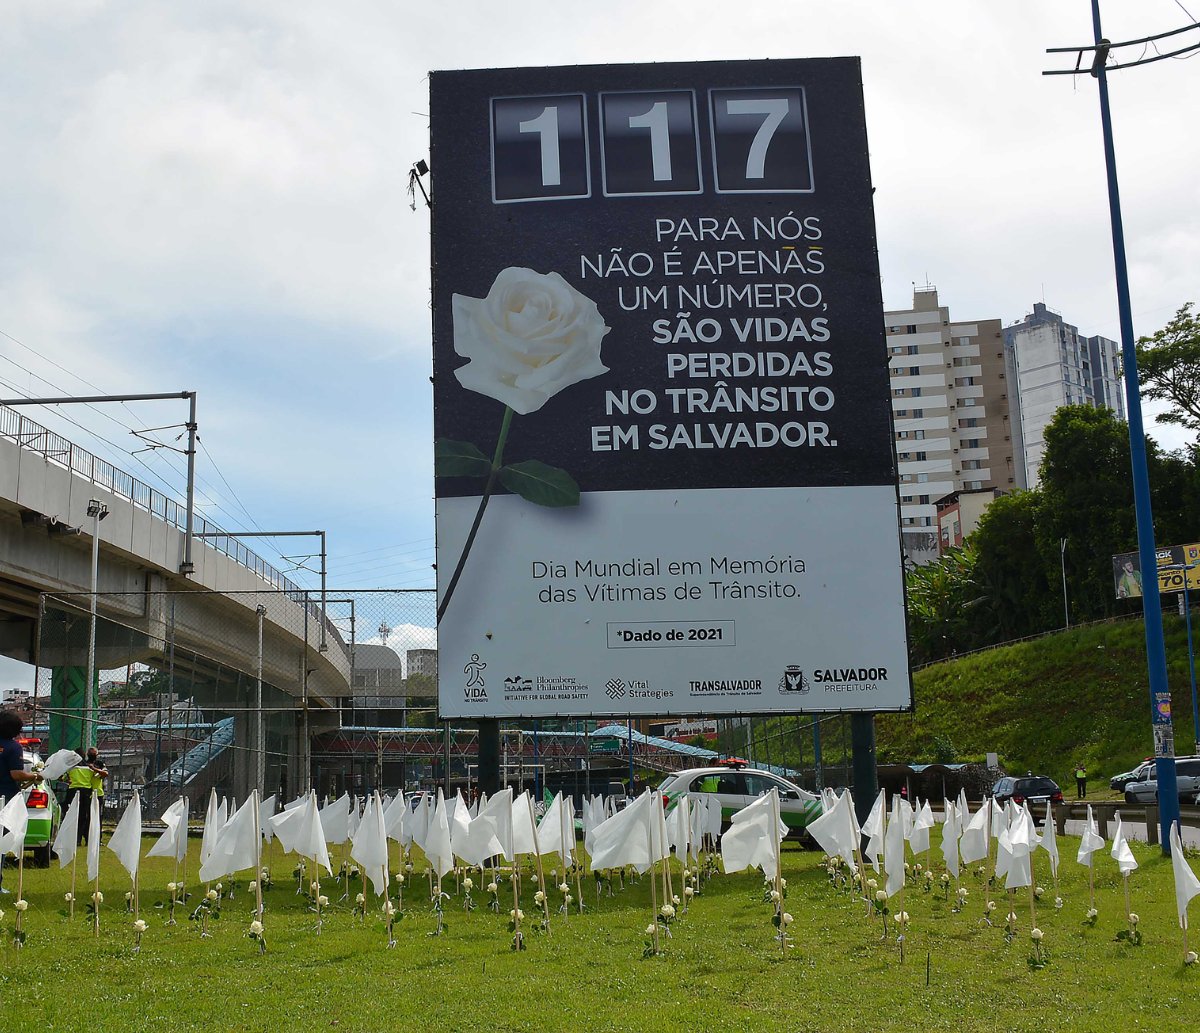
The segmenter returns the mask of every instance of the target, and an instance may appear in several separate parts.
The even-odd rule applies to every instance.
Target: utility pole
[[[1157,568],[1144,432],[1123,227],[1107,79],[1107,61],[1113,50],[1131,46],[1144,47],[1158,40],[1197,28],[1196,24],[1151,37],[1114,44],[1102,36],[1099,0],[1091,0],[1094,41],[1092,45],[1050,49],[1047,53],[1076,53],[1075,69],[1042,72],[1046,75],[1081,75],[1085,53],[1093,57],[1088,73],[1097,80],[1106,169],[1128,417],[1132,480],[1140,564],[1145,576],[1151,576]],[[1170,828],[1180,819],[1170,692],[1168,683],[1160,601],[1156,592],[1143,596],[1143,604],[1153,742],[1156,765],[1162,853],[1170,856]],[[1153,57],[1137,58],[1119,68],[1126,68],[1154,62],[1200,48],[1200,41],[1169,53],[1155,52]]]
[[[318,651],[325,652],[328,648],[326,635],[327,611],[326,584],[327,574],[326,561],[327,557],[326,546],[326,532],[322,530],[306,531],[286,531],[215,531],[197,532],[193,537],[200,538],[288,537],[320,537],[321,616]]]

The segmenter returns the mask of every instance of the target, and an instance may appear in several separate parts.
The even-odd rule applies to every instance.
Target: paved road
[[[1123,815],[1123,828],[1127,839],[1147,842],[1146,827],[1144,821],[1136,821],[1126,820]],[[1181,835],[1184,845],[1188,847],[1200,848],[1200,829],[1186,826],[1181,826]],[[1074,820],[1068,819],[1066,823],[1066,834],[1078,837],[1082,835],[1084,823],[1082,820]],[[1114,825],[1110,822],[1105,839],[1110,841]]]

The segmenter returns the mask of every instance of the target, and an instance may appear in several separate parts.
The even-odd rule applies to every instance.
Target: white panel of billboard
[[[858,59],[823,60],[523,69],[433,73],[431,91],[434,258],[434,364],[439,610],[439,709],[443,717],[646,715],[905,709],[911,707],[890,398]]]

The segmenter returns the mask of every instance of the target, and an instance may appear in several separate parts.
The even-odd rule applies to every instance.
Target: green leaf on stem
[[[491,470],[491,462],[478,447],[471,443],[444,439],[440,439],[435,442],[435,476],[444,477],[452,476],[487,477]]]
[[[566,471],[548,465],[536,460],[527,460],[500,468],[498,475],[503,485],[510,491],[535,504],[548,507],[566,507],[580,505],[580,491],[578,485]]]

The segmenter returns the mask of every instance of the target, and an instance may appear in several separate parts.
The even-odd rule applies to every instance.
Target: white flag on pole
[[[52,754],[46,762],[41,772],[42,778],[49,783],[60,778],[70,770],[83,762],[77,750],[61,749]]]
[[[79,840],[78,830],[81,808],[81,795],[75,794],[72,799],[65,816],[61,823],[53,844],[53,851],[59,858],[60,868],[66,867],[75,857]]]
[[[93,794],[90,805],[87,841],[87,867],[88,881],[93,882],[98,878],[100,854],[101,822],[99,796]]]
[[[140,795],[136,789],[109,841],[108,847],[116,856],[131,878],[136,878],[139,864],[142,830]]]
[[[309,792],[305,805],[285,810],[271,819],[271,824],[285,851],[297,853],[312,860],[332,875],[332,871],[315,792]]]
[[[384,811],[384,824],[386,833],[389,838],[403,845],[403,825],[406,817],[407,801],[401,789],[386,805]]]
[[[787,828],[778,818],[778,791],[773,788],[768,792],[732,815],[730,828],[721,836],[720,847],[726,872],[730,873],[750,867],[761,867],[767,879],[776,876],[776,858],[779,845],[786,834]]]
[[[254,789],[244,804],[229,818],[221,830],[208,860],[199,869],[200,882],[213,882],[240,871],[257,866],[260,850],[260,830],[255,820],[256,814],[257,790]]]
[[[221,819],[219,805],[215,788],[210,791],[200,849],[200,859],[201,865],[206,863],[211,854],[223,823]]]
[[[23,794],[18,792],[0,810],[0,828],[7,829],[8,833],[3,839],[3,847],[0,851],[0,859],[5,852],[10,852],[19,858],[23,854],[28,822],[27,808]]]
[[[181,862],[186,854],[187,845],[188,803],[184,797],[180,797],[165,810],[161,817],[166,829],[147,853],[147,857],[169,857]]]
[[[960,832],[960,821],[956,805],[944,797],[942,852],[948,873],[955,879],[959,878],[960,870],[959,840]]]
[[[327,844],[336,845],[345,843],[349,836],[350,817],[352,804],[349,794],[343,792],[342,796],[319,811],[321,826]]]
[[[855,869],[855,850],[857,839],[853,826],[849,801],[849,792],[836,798],[830,808],[808,825],[806,830],[818,843],[827,854],[840,857],[851,870]]]
[[[1050,857],[1051,874],[1057,879],[1060,858],[1056,836],[1056,830],[1053,813],[1053,805],[1048,802],[1043,834],[1041,840],[1041,845]]]
[[[935,824],[932,810],[928,800],[925,800],[915,813],[912,828],[907,837],[911,851],[915,857],[928,851],[930,846],[930,831]]]
[[[1132,853],[1124,834],[1122,820],[1118,811],[1116,826],[1112,843],[1111,855],[1117,862],[1121,875],[1126,876],[1138,868],[1138,863]]]
[[[1190,900],[1200,894],[1200,881],[1190,867],[1185,856],[1179,830],[1179,822],[1174,822],[1170,828],[1170,842],[1178,919],[1181,929],[1188,929],[1187,909]]]
[[[378,897],[386,896],[389,878],[387,867],[388,861],[388,848],[384,806],[377,791],[368,800],[352,841],[350,857],[359,863],[370,880],[375,893]]]
[[[1094,853],[1104,847],[1106,841],[1100,834],[1092,813],[1092,807],[1089,803],[1086,812],[1086,819],[1077,855],[1077,860],[1081,865],[1092,867]]]
[[[970,819],[962,833],[960,840],[960,851],[962,863],[969,864],[985,859],[989,851],[989,824],[990,810],[994,803],[989,799],[985,799],[979,809]]]
[[[891,813],[884,832],[884,868],[886,877],[884,888],[889,897],[893,895],[903,888],[905,880],[905,844],[903,806],[907,803],[896,793],[893,797]]]
[[[277,804],[277,796],[273,794],[260,802],[259,815],[259,820],[265,842],[270,843],[274,835],[269,822],[276,812]]]
[[[601,822],[594,831],[594,846],[591,861],[593,871],[632,865],[640,872],[648,870],[651,863],[650,851],[651,795],[649,789],[627,807]]]
[[[869,839],[863,856],[870,861],[876,873],[880,872],[880,859],[884,846],[884,825],[886,805],[886,791],[881,789],[861,829],[861,833]]]
[[[447,805],[450,839],[452,853],[457,856],[461,856],[457,847],[465,842],[469,834],[470,816],[469,809],[459,790]]]
[[[513,812],[511,787],[505,787],[480,806],[478,815],[471,822],[458,854],[468,865],[481,866],[486,859],[500,855],[511,862],[510,846]]]
[[[436,802],[426,836],[426,842],[423,849],[436,875],[440,878],[452,870],[454,866],[448,811],[440,786],[437,791]]]

